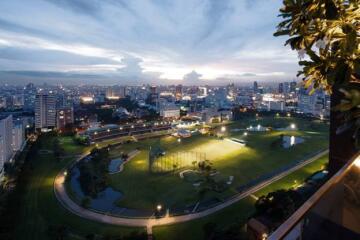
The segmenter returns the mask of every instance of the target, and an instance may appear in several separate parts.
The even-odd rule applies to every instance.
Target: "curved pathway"
[[[64,207],[72,213],[84,218],[108,224],[138,227],[146,227],[149,234],[151,234],[153,226],[165,225],[183,222],[192,220],[204,217],[214,213],[223,209],[256,192],[261,189],[278,180],[314,161],[329,152],[325,150],[304,161],[272,178],[256,185],[244,192],[236,195],[232,198],[218,205],[200,212],[177,216],[167,216],[160,218],[132,218],[118,217],[107,215],[104,213],[99,213],[83,208],[76,203],[67,195],[64,184],[65,176],[65,168],[56,176],[54,183],[54,191],[57,198]],[[87,155],[85,154],[78,159],[77,161]]]

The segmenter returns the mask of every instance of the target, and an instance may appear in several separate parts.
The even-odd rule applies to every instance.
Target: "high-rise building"
[[[0,172],[3,172],[4,163],[10,160],[11,157],[13,153],[13,149],[12,142],[13,142],[12,135],[12,130],[13,120],[12,115],[7,116],[7,117],[0,119]]]
[[[254,81],[253,85],[253,89],[254,93],[257,93],[258,91],[258,85],[257,81]]]
[[[297,82],[296,81],[292,81],[290,84],[290,92],[295,92],[296,90]]]
[[[17,95],[13,95],[12,98],[12,105],[15,107],[23,107],[24,105],[24,95],[20,94],[15,94]]]
[[[13,151],[19,151],[22,147],[24,143],[25,137],[25,132],[24,125],[19,123],[18,124],[14,124],[14,126],[12,130],[12,138],[13,136],[12,143]]]
[[[280,93],[284,93],[284,84],[283,83],[279,83],[278,92]]]
[[[41,93],[36,95],[35,104],[35,128],[37,129],[41,129],[52,128],[56,126],[56,101],[55,96],[47,94]]]
[[[158,108],[159,102],[159,93],[157,91],[157,87],[155,86],[151,86],[150,89],[149,100],[151,105],[156,106],[154,107]]]
[[[175,89],[175,97],[177,101],[181,100],[182,98],[183,92],[183,88],[181,84],[179,85],[177,85]]]
[[[298,109],[299,111],[307,114],[311,114],[315,116],[328,116],[330,112],[330,103],[329,105],[330,100],[328,95],[323,91],[319,90],[310,95],[306,89],[302,88],[301,87],[300,92],[298,98]]]
[[[37,90],[33,83],[29,83],[24,89],[24,110],[30,111],[34,111],[35,101],[35,97]]]
[[[107,99],[114,100],[115,98],[115,100],[120,98],[124,98],[126,95],[126,88],[124,87],[114,86],[106,89],[106,95],[105,95]]]
[[[202,97],[206,97],[208,95],[208,91],[207,87],[198,87],[198,95]]]
[[[74,119],[73,108],[71,107],[64,107],[57,109],[56,120],[56,127],[61,130],[65,128],[67,124],[72,124],[74,123]]]
[[[227,96],[230,101],[234,101],[236,97],[237,93],[236,94],[236,89],[234,83],[232,83],[228,85],[227,88]]]
[[[282,93],[289,94],[290,92],[290,83],[288,82],[284,82],[284,86],[283,84],[284,88],[284,92]]]

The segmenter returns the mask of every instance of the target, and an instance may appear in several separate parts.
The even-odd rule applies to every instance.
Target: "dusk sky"
[[[90,83],[139,83],[174,83],[182,82],[186,84],[233,82],[271,81],[282,80],[294,80],[298,69],[296,52],[292,52],[288,47],[283,46],[284,38],[276,38],[272,35],[281,19],[277,17],[282,1],[278,0],[169,0],[133,0],[129,1],[113,0],[1,0],[0,5],[1,12],[0,21],[0,81],[13,82],[25,80],[43,81]]]

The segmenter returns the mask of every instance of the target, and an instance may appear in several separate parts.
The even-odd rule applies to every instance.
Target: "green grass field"
[[[222,178],[227,179],[231,176],[235,176],[233,182],[229,189],[221,193],[209,192],[204,199],[216,198],[220,200],[236,193],[236,187],[260,176],[271,172],[295,161],[307,158],[316,151],[327,148],[327,132],[326,127],[319,123],[300,119],[286,118],[280,118],[275,121],[279,127],[286,127],[295,122],[299,130],[293,131],[249,132],[248,136],[243,136],[243,131],[232,132],[231,129],[242,128],[259,123],[265,126],[274,126],[274,118],[265,118],[257,120],[248,120],[227,125],[227,137],[234,137],[243,139],[247,142],[247,146],[243,147],[233,142],[219,139],[213,136],[196,135],[178,142],[176,138],[171,136],[153,139],[149,139],[121,146],[112,152],[112,156],[116,157],[122,152],[129,152],[135,149],[140,149],[141,153],[127,163],[123,171],[119,173],[111,175],[111,186],[125,194],[118,203],[120,206],[138,209],[153,209],[159,202],[167,207],[181,206],[193,204],[199,201],[197,190],[191,183],[180,178],[178,172],[165,174],[149,173],[148,156],[150,146],[160,146],[169,155],[186,151],[206,153],[206,159],[211,160],[215,169],[219,171]],[[280,138],[281,134],[302,137],[305,141],[288,149],[282,148],[272,148],[270,143]],[[191,170],[193,158],[188,158],[183,164],[188,166]],[[172,163],[164,164],[171,167]]]
[[[83,219],[72,214],[63,208],[57,200],[54,194],[53,185],[54,178],[65,165],[74,160],[72,155],[81,153],[84,149],[74,144],[71,138],[66,137],[60,139],[63,147],[64,147],[68,156],[60,162],[54,158],[53,154],[38,154],[32,158],[32,170],[29,177],[25,192],[23,193],[22,202],[20,209],[19,223],[17,224],[16,239],[43,240],[56,238],[49,236],[48,232],[49,226],[66,226],[71,233],[67,239],[83,239],[88,234],[94,234],[114,236],[121,236],[126,235],[135,230],[143,231],[143,229],[130,228],[124,227],[106,225]],[[51,150],[54,138],[48,137],[42,140],[42,150]]]
[[[88,234],[95,234],[109,236],[120,236],[127,235],[132,231],[144,231],[144,229],[113,226],[86,220],[71,214],[61,206],[55,197],[53,190],[53,182],[57,173],[78,155],[89,150],[91,148],[78,146],[68,137],[59,137],[60,141],[66,152],[64,159],[58,162],[51,153],[33,155],[32,169],[29,175],[20,207],[19,221],[17,225],[17,239],[37,239],[41,240],[50,239],[48,232],[49,226],[66,226],[70,233],[66,239],[83,239]],[[264,173],[295,160],[319,149],[327,147],[327,127],[317,123],[310,123],[305,120],[285,119],[278,119],[282,125],[294,122],[302,129],[307,131],[297,131],[291,133],[304,137],[307,141],[290,149],[271,149],[270,144],[281,132],[263,133],[250,133],[247,137],[248,147],[239,149],[231,147],[233,143],[202,136],[186,139],[179,144],[173,137],[163,137],[160,141],[161,146],[168,152],[204,148],[207,152],[207,157],[213,161],[216,169],[223,175],[234,175],[234,185],[244,183],[260,174]],[[119,204],[128,206],[141,207],[151,207],[160,202],[167,204],[173,204],[196,201],[197,197],[191,184],[180,179],[178,174],[152,175],[148,173],[147,152],[150,145],[160,143],[157,138],[129,144],[122,145],[117,151],[112,153],[114,156],[123,151],[128,153],[138,147],[142,152],[125,165],[124,171],[111,177],[112,185],[124,192],[125,198]],[[217,213],[202,219],[175,225],[154,228],[154,234],[157,240],[168,239],[201,239],[203,235],[203,226],[208,222],[216,222],[219,228],[228,227],[236,223],[244,223],[254,210],[253,206],[254,198],[248,197]],[[325,157],[312,163],[258,192],[254,196],[259,196],[276,189],[293,187],[295,179],[298,184],[314,172],[320,169],[327,161]],[[248,120],[229,124],[228,128],[239,128],[258,123],[254,120]],[[51,150],[54,137],[47,137],[42,140],[42,150]],[[273,123],[272,118],[258,119],[265,125]],[[233,194],[234,190],[230,190],[215,197],[221,197]],[[241,132],[233,132],[229,137],[242,137]],[[99,143],[100,147],[113,142]]]
[[[177,240],[186,239],[190,240],[203,239],[204,231],[203,233],[203,228],[206,223],[215,222],[218,228],[227,228],[234,225],[243,225],[247,220],[255,211],[254,205],[256,197],[259,197],[273,191],[280,189],[289,189],[303,183],[304,180],[315,172],[321,170],[328,161],[328,156],[326,155],[281,179],[269,185],[263,189],[257,192],[253,195],[241,200],[238,202],[219,212],[202,219],[195,220],[175,225],[155,227],[153,231],[157,240],[165,240],[170,239]]]

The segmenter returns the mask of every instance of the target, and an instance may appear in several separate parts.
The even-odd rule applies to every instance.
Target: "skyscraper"
[[[292,81],[290,84],[290,92],[295,92],[296,90],[297,82],[296,81]]]
[[[13,151],[17,151],[21,149],[24,143],[25,137],[25,132],[24,125],[21,123],[15,123],[12,130],[12,138],[13,136],[12,143]]]
[[[230,83],[232,84],[228,84],[227,89],[227,96],[229,100],[234,101],[236,97],[237,93],[236,94],[236,89],[234,83]]]
[[[150,93],[148,97],[149,97],[150,104],[157,108],[158,108],[159,100],[159,93],[157,91],[157,87],[155,86],[151,86],[149,90],[150,90]]]
[[[175,89],[175,97],[177,101],[181,100],[182,99],[183,89],[182,85],[180,84],[181,85],[177,85]]]
[[[284,93],[284,84],[283,83],[279,83],[278,92],[280,93]]]
[[[12,142],[12,130],[13,120],[12,115],[7,116],[7,117],[0,119],[0,172],[3,172],[3,167],[5,162],[9,161],[11,157],[13,152]]]
[[[57,109],[56,122],[56,127],[61,130],[65,128],[68,124],[70,124],[74,123],[74,119],[73,108],[71,107],[64,107]]]
[[[51,128],[55,127],[56,123],[56,101],[55,96],[41,93],[36,95],[35,104],[35,128],[38,129],[42,129]]]
[[[258,85],[257,81],[254,81],[253,85],[253,89],[254,93],[257,93],[258,91]]]

